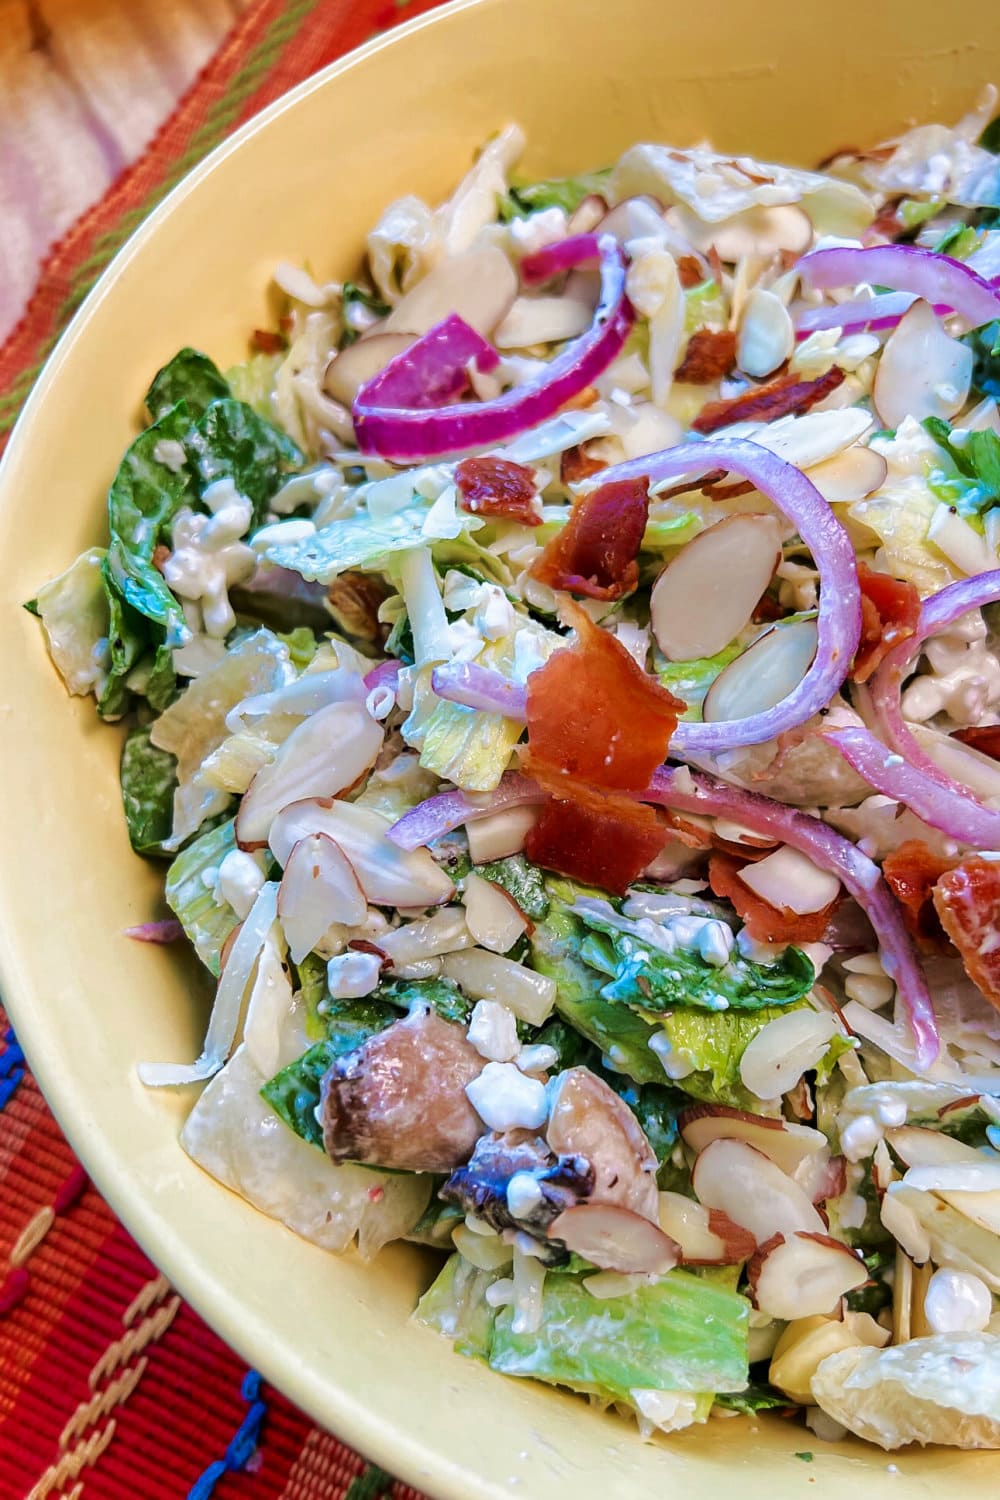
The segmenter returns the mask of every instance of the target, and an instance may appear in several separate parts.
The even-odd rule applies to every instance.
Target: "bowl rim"
[[[162,1219],[144,1201],[133,1201],[119,1179],[113,1146],[102,1136],[89,1132],[86,1121],[63,1098],[59,1065],[48,1060],[45,1014],[27,1002],[30,955],[21,953],[15,929],[0,947],[0,997],[46,1104],[91,1181],[125,1228],[173,1287],[227,1346],[307,1415],[311,1421],[399,1479],[442,1500],[469,1500],[468,1476],[436,1445],[410,1437],[372,1406],[357,1399],[345,1384],[327,1388],[321,1402],[302,1365],[281,1342],[263,1348],[239,1318],[238,1297],[218,1296],[182,1243],[162,1234]],[[451,0],[369,39],[283,93],[217,145],[164,196],[115,254],[52,348],[15,421],[0,461],[0,495],[37,410],[57,382],[69,349],[83,333],[92,315],[147,240],[155,236],[176,205],[245,144],[310,95],[331,85],[338,77],[386,49],[402,46],[417,32],[444,22],[460,11],[497,6],[503,0]],[[480,1496],[503,1496],[503,1488],[480,1475],[475,1489]]]

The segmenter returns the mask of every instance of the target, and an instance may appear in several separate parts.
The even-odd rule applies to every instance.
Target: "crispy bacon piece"
[[[564,528],[549,542],[531,571],[534,576],[551,587],[598,599],[613,600],[633,591],[638,581],[637,557],[646,525],[648,512],[648,479],[610,482],[591,492],[576,503]]]
[[[599,472],[608,466],[606,462],[590,455],[583,445],[577,445],[562,452],[560,463],[560,480],[565,485],[574,484]]]
[[[254,329],[251,339],[251,344],[254,350],[267,354],[273,354],[283,352],[287,349],[288,343],[284,334],[262,329]]]
[[[1000,931],[996,925],[1000,913],[1000,863],[971,854],[940,877],[933,889],[933,902],[944,929],[958,950],[968,976],[990,1002],[1000,1011]]]
[[[887,574],[872,569],[862,560],[857,568],[862,601],[862,634],[851,672],[852,680],[861,683],[866,682],[890,650],[901,641],[913,634],[918,624],[920,612],[920,597],[913,583],[900,581]]]
[[[162,573],[165,563],[171,556],[171,549],[164,544],[160,543],[154,548],[151,561],[154,567]]]
[[[947,941],[935,908],[934,887],[943,875],[950,870],[954,861],[935,854],[923,840],[909,839],[886,857],[882,866],[883,876],[900,904],[906,925],[924,951],[940,951],[947,947]]]
[[[996,760],[1000,760],[1000,725],[993,726],[978,726],[954,731],[951,737]]]
[[[534,505],[536,487],[533,473],[526,467],[505,459],[483,457],[462,460],[455,468],[455,480],[461,495],[462,508],[469,513],[489,517],[499,517],[530,526],[540,525],[541,517]]]
[[[617,797],[586,801],[551,798],[526,838],[525,852],[532,862],[581,882],[622,894],[654,859],[664,844],[664,830],[652,808]]]
[[[648,676],[616,638],[596,626],[579,606],[570,606],[567,614],[579,637],[573,647],[555,652],[543,666],[530,674],[527,683],[528,754],[524,768],[555,796],[585,798],[593,791],[639,792],[647,786],[653,771],[663,762],[683,704]]]
[[[814,380],[800,380],[791,375],[783,377],[729,399],[706,403],[692,425],[692,429],[702,434],[709,434],[736,422],[753,420],[768,421],[791,414],[802,414],[832,393],[845,380],[844,370],[834,365],[828,372]]]
[[[749,480],[743,480],[723,484],[702,484],[702,494],[714,501],[722,501],[750,493],[755,489],[755,485]]]
[[[726,854],[716,853],[709,860],[709,883],[714,893],[722,899],[728,899],[754,939],[761,942],[782,943],[820,942],[837,903],[837,899],[818,912],[803,914],[794,913],[788,908],[776,908],[748,888],[739,877],[740,862]]]
[[[754,623],[768,623],[784,618],[786,612],[780,603],[767,592],[765,592],[755,607],[751,618]]]
[[[735,364],[736,348],[736,332],[731,330],[715,330],[701,328],[691,335],[684,358],[674,373],[676,381],[694,384],[710,384],[727,374]]]
[[[707,492],[707,488],[716,485],[725,478],[727,471],[722,469],[713,469],[699,477],[682,481],[668,489],[659,491],[657,499],[661,501],[675,498],[690,493],[698,491]]]
[[[706,279],[701,263],[695,255],[684,255],[679,258],[677,262],[678,275],[682,288],[686,290],[701,284]]]

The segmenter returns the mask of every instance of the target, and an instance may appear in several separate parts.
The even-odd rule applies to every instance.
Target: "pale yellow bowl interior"
[[[248,330],[266,322],[268,271],[278,259],[306,260],[322,276],[355,269],[365,230],[388,200],[409,190],[433,200],[449,191],[482,140],[511,117],[529,130],[528,169],[543,175],[605,164],[636,139],[698,142],[810,164],[838,146],[871,142],[916,119],[957,119],[986,80],[1000,78],[1000,24],[992,4],[774,0],[762,5],[622,0],[481,0],[457,5],[371,45],[285,98],[209,160],[154,214],[95,290],[39,382],[12,442],[0,477],[0,796],[0,916],[4,997],[49,1101],[98,1186],[150,1254],[222,1335],[314,1417],[399,1475],[441,1497],[543,1496],[548,1500],[633,1500],[637,1494],[760,1500],[864,1490],[867,1499],[956,1492],[985,1498],[998,1472],[992,1457],[940,1451],[895,1458],[857,1444],[824,1445],[799,1426],[721,1420],[662,1444],[643,1446],[630,1428],[568,1396],[493,1375],[407,1319],[431,1266],[423,1255],[400,1248],[372,1265],[326,1255],[253,1211],[191,1164],[176,1141],[191,1096],[144,1092],[133,1075],[137,1059],[193,1057],[207,1014],[207,987],[171,953],[127,941],[122,928],[159,913],[160,870],[130,855],[116,782],[119,735],[98,722],[91,702],[69,701],[46,657],[38,625],[18,606],[88,544],[103,541],[103,493],[130,435],[149,376],[184,342],[205,348],[223,365],[244,355]]]

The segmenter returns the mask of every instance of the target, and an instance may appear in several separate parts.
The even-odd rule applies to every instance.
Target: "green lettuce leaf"
[[[499,215],[503,223],[553,207],[561,208],[568,214],[572,214],[585,198],[591,195],[605,196],[607,190],[612,168],[572,176],[512,185],[500,202]]]
[[[795,1405],[788,1397],[768,1384],[761,1382],[750,1382],[741,1392],[721,1393],[715,1397],[715,1404],[723,1409],[745,1415],[751,1415],[762,1410],[786,1410]]]
[[[236,913],[226,904],[218,905],[213,896],[214,876],[208,876],[236,846],[233,820],[229,819],[200,833],[172,862],[166,876],[165,893],[167,902],[184,928],[199,957],[213,975],[219,977],[221,949],[238,921]]]
[[[157,544],[170,541],[170,527],[178,510],[193,499],[193,480],[187,465],[174,466],[165,462],[163,444],[183,446],[191,425],[191,414],[183,402],[167,411],[140,434],[126,450],[108,495],[108,519],[112,542],[109,552],[113,581],[123,598],[139,612],[161,626],[182,623],[179,607],[151,560]],[[116,560],[116,551],[124,555]]]
[[[94,694],[100,701],[107,689],[111,664],[109,612],[102,571],[105,549],[91,548],[77,558],[65,572],[42,586],[29,608],[42,622],[49,652],[69,692],[78,695]]]
[[[669,955],[590,911],[579,913],[590,932],[579,951],[582,959],[611,980],[601,986],[602,997],[654,1014],[679,1007],[693,1007],[714,1012],[745,1011],[791,1004],[807,994],[815,979],[815,969],[805,953],[789,946],[777,962],[763,966],[742,957],[735,948],[729,961],[719,968],[708,964],[697,952],[678,948]]]
[[[502,1274],[498,1271],[481,1271],[457,1253],[450,1256],[434,1281],[418,1302],[413,1316],[417,1321],[450,1339],[459,1354],[488,1361],[496,1313],[485,1300],[486,1289]]]
[[[747,1341],[749,1306],[745,1298],[689,1273],[675,1269],[652,1286],[641,1287],[626,1297],[597,1300],[585,1289],[583,1276],[548,1275],[544,1285],[541,1327],[533,1334],[514,1333],[512,1308],[503,1308],[495,1320],[488,1361],[493,1369],[509,1375],[533,1378],[613,1400],[629,1401],[635,1389],[693,1392],[744,1390],[748,1380]]]
[[[149,855],[166,855],[162,845],[169,836],[172,823],[173,796],[176,785],[176,761],[174,756],[150,744],[150,730],[147,726],[132,729],[125,740],[120,765],[120,779],[123,803],[131,846],[137,853]]]
[[[669,1041],[671,1052],[682,1061],[693,1065],[692,1071],[676,1081],[679,1088],[697,1099],[760,1113],[761,1101],[746,1090],[740,1078],[739,1063],[747,1046],[763,1027],[790,1008],[801,1008],[806,1002],[800,1001],[788,1006],[745,1011],[734,1010],[713,1013],[687,1008],[680,1008],[661,1017],[658,1029]]]
[[[492,791],[497,787],[523,731],[523,724],[496,713],[489,713],[439,699],[423,725],[420,766],[468,792]]]
[[[376,522],[364,513],[340,519],[309,537],[297,542],[276,543],[265,549],[264,558],[271,563],[298,573],[307,580],[328,583],[348,569],[380,569],[384,558],[393,553],[411,549],[422,542],[422,528],[428,512],[427,505],[412,505]]]
[[[347,280],[343,285],[343,299],[344,329],[339,342],[339,348],[343,349],[354,343],[360,336],[359,332],[352,327],[348,315],[352,308],[362,308],[379,318],[387,316],[392,309],[378,295]]]
[[[941,418],[929,417],[923,420],[923,428],[947,454],[958,473],[973,483],[956,487],[950,473],[943,476],[950,489],[939,497],[956,504],[964,515],[973,514],[991,506],[1000,498],[1000,439],[992,430],[970,431],[960,447],[954,443],[952,426]],[[937,494],[936,475],[932,475],[931,482]]]
[[[282,431],[244,402],[228,398],[212,401],[187,436],[186,445],[189,459],[201,482],[200,489],[222,478],[231,478],[238,492],[252,502],[254,525],[260,525],[266,515],[267,503],[276,492],[291,468],[300,466],[305,460],[297,445]]]
[[[505,890],[525,914],[534,921],[541,921],[547,916],[550,904],[542,871],[522,854],[515,854],[498,860],[475,866],[475,873]]]
[[[745,644],[735,640],[714,656],[681,662],[669,662],[657,651],[653,653],[656,673],[661,685],[688,704],[682,717],[683,721],[700,722],[702,718],[702,707],[708,691],[725,666],[745,649]]]
[[[249,406],[261,417],[269,420],[273,412],[272,396],[277,372],[285,357],[284,353],[267,353],[259,352],[226,371],[226,379],[233,397]]]
[[[145,404],[154,423],[180,402],[184,401],[191,416],[197,420],[213,401],[228,398],[232,395],[229,383],[210,359],[198,351],[186,346],[157,372],[146,395]]]
[[[974,358],[972,377],[972,386],[984,395],[1000,398],[1000,321],[995,320],[969,332],[961,340],[972,349]]]

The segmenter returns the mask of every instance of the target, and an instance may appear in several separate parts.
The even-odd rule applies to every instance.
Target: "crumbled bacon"
[[[536,578],[554,588],[604,600],[618,599],[634,590],[638,581],[638,555],[648,516],[648,479],[612,481],[589,493],[576,503],[565,526],[548,544],[531,571]]]
[[[753,492],[755,486],[750,480],[741,480],[725,484],[707,483],[702,483],[702,493],[708,498],[714,501],[722,501],[738,497]]]
[[[1000,725],[972,727],[955,731],[951,737],[993,759],[1000,760]]]
[[[567,449],[562,453],[560,463],[560,480],[565,485],[575,484],[599,472],[607,466],[606,461],[597,458],[588,453],[583,444]]]
[[[900,581],[887,574],[874,570],[862,561],[858,563],[858,578],[861,589],[862,619],[861,637],[850,676],[858,683],[866,682],[887,654],[894,646],[914,633],[920,617],[920,597],[913,583]]]
[[[868,229],[866,238],[873,236],[879,236],[889,239],[895,239],[905,231],[905,226],[899,217],[898,210],[902,201],[901,197],[887,200]]]
[[[392,967],[392,961],[385,952],[372,942],[364,939],[353,939],[348,944],[348,948],[354,951],[365,953],[376,957],[380,960],[381,969],[383,973]]]
[[[755,607],[751,618],[753,623],[769,623],[784,618],[786,612],[778,600],[765,591]]]
[[[910,932],[925,951],[938,951],[948,945],[935,906],[933,895],[936,884],[955,862],[934,853],[922,839],[909,839],[886,857],[882,866],[883,876],[901,906],[903,917]]]
[[[599,398],[599,391],[592,384],[584,387],[569,398],[560,406],[559,412],[581,409],[586,409],[594,405]]]
[[[714,242],[710,247],[707,254],[707,258],[712,277],[721,291],[723,285],[723,281],[724,273],[721,258]]]
[[[162,573],[165,563],[172,555],[169,547],[161,543],[155,546],[153,551],[151,560],[154,567]]]
[[[709,434],[739,421],[769,421],[791,414],[802,414],[832,393],[845,380],[844,370],[834,365],[828,372],[814,380],[800,380],[792,376],[784,376],[765,385],[748,390],[733,398],[707,403],[692,424],[692,429],[702,434]]]
[[[691,335],[683,360],[675,372],[675,380],[695,384],[710,384],[727,374],[734,366],[736,354],[736,332],[731,330],[713,330],[703,327]]]
[[[658,854],[664,843],[664,830],[652,808],[617,797],[587,802],[552,798],[543,808],[539,818],[527,835],[524,852],[534,863],[584,883],[622,894]]]
[[[654,770],[663,762],[679,715],[686,706],[655,682],[614,636],[596,626],[580,607],[570,605],[567,614],[578,635],[575,646],[555,652],[544,665],[530,674],[527,681],[528,752],[524,768],[555,796],[586,795],[592,788],[614,792],[639,792],[647,786]]]
[[[251,345],[256,351],[267,354],[274,354],[283,352],[288,348],[287,340],[283,334],[267,330],[254,329],[251,339]]]
[[[707,487],[712,486],[725,479],[727,471],[723,469],[713,469],[700,476],[684,480],[669,488],[658,492],[657,497],[658,501],[664,501],[697,491],[705,491]]]
[[[740,862],[726,854],[716,853],[709,860],[709,881],[712,891],[722,899],[729,900],[753,939],[760,942],[781,943],[819,942],[837,904],[836,899],[817,913],[798,914],[787,908],[776,908],[747,887],[739,876]]]
[[[706,278],[702,264],[695,255],[682,255],[677,262],[677,267],[679,278],[682,288],[686,290],[701,284]]]
[[[957,948],[968,976],[994,1006],[1000,1010],[1000,931],[996,925],[1000,912],[1000,863],[973,855],[964,859],[940,877],[933,891],[934,905],[945,931]]]
[[[542,519],[535,504],[536,488],[534,476],[530,469],[505,459],[484,457],[465,459],[455,468],[455,481],[460,492],[462,509],[474,515],[502,518],[530,526],[538,526]]]

